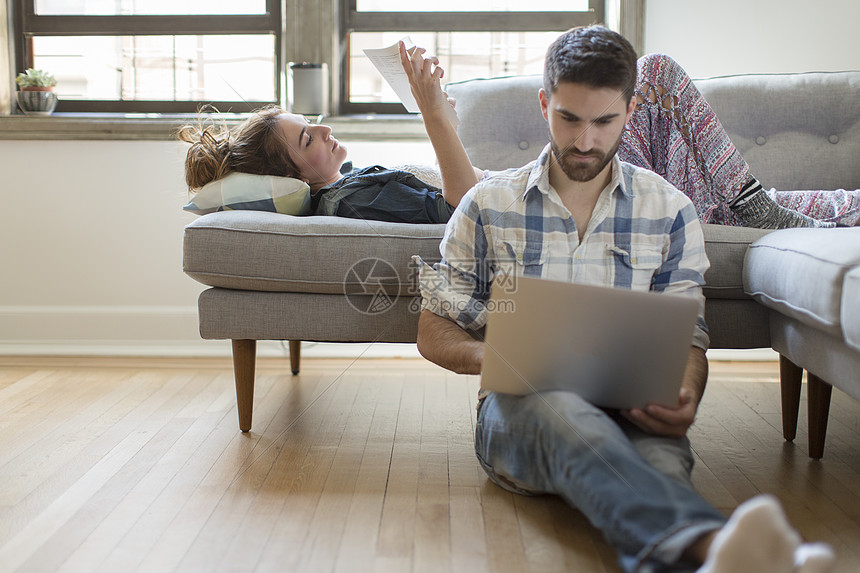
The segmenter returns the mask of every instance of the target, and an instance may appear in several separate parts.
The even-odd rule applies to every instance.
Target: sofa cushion
[[[744,290],[743,273],[743,265],[748,247],[752,242],[772,231],[759,229],[708,224],[704,224],[703,228],[706,244],[706,251],[710,264],[710,268],[705,274],[706,285],[703,290],[706,298],[733,299],[750,299]]]
[[[183,270],[194,279],[209,286],[245,290],[338,294],[363,292],[369,281],[376,281],[390,294],[414,294],[418,291],[412,274],[417,272],[410,255],[417,254],[432,263],[440,260],[439,246],[445,225],[395,223],[323,216],[299,217],[258,211],[226,211],[204,215],[185,228]]]
[[[838,228],[834,229],[789,229],[770,233],[750,245],[744,269],[744,282],[747,293],[764,305],[805,324],[819,329],[837,338],[842,338],[842,314],[844,285],[847,273],[860,264],[860,228]]]
[[[843,327],[844,336],[846,343],[854,349],[860,352],[860,265],[846,273],[843,286],[842,309],[842,314],[841,318]]]
[[[212,287],[202,292],[199,297],[200,335],[205,339],[295,340],[333,342],[373,342],[414,343],[417,338],[417,324],[421,308],[420,297],[400,297],[389,299],[390,304],[378,309],[371,295],[320,294],[242,291]]]

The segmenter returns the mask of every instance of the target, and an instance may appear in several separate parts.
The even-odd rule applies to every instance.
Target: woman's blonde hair
[[[272,105],[256,110],[249,118],[232,130],[204,117],[207,112],[218,112],[213,108],[201,110],[197,125],[186,125],[177,132],[178,139],[191,144],[185,159],[185,177],[189,190],[194,191],[233,172],[239,172],[260,175],[273,175],[300,178],[300,171],[288,154],[288,145],[278,128],[280,116],[285,113],[280,107]]]

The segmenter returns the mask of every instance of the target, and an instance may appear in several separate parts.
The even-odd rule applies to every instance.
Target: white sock
[[[758,573],[792,573],[795,569],[795,552],[801,545],[801,537],[789,524],[779,503],[774,497],[767,495],[759,495],[743,503],[735,510],[727,523],[716,535],[708,551],[707,559],[697,573],[735,573],[748,571]]]
[[[836,563],[835,555],[831,547],[824,543],[807,543],[801,545],[795,552],[795,573],[826,573],[832,571]]]

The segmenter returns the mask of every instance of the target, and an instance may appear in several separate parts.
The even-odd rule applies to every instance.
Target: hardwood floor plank
[[[2,403],[3,392],[6,392],[6,388],[19,383],[24,379],[38,372],[35,368],[21,367],[20,368],[10,367],[6,368],[0,369],[0,403]]]
[[[350,573],[357,571],[371,571],[379,564],[375,563],[382,514],[389,475],[403,385],[407,383],[402,376],[388,374],[381,376],[370,428],[356,479],[355,491],[345,518],[343,538],[338,550],[335,572]]]
[[[33,399],[40,392],[46,391],[51,388],[50,384],[46,385],[42,382],[47,378],[53,376],[63,376],[67,373],[58,373],[55,371],[47,369],[29,370],[20,371],[20,369],[15,369],[20,372],[21,377],[16,380],[10,370],[8,375],[9,381],[0,391],[0,415],[6,416],[5,414],[25,401]]]
[[[395,433],[395,441],[392,453],[388,478],[379,531],[379,539],[377,545],[377,556],[407,560],[410,565],[406,570],[411,571],[414,552],[414,532],[417,492],[419,477],[419,462],[422,416],[423,408],[421,403],[424,392],[423,381],[411,377],[404,384]]]
[[[450,493],[449,509],[451,528],[451,569],[456,572],[465,571],[476,573],[487,573],[491,570],[488,558],[487,537],[485,529],[486,525],[483,518],[481,494],[479,487],[451,486]]]
[[[440,383],[439,377],[426,374],[424,380],[423,406],[419,456],[419,478],[416,497],[416,518],[414,536],[414,563],[413,570],[417,573],[441,573],[452,570],[451,551],[451,529],[449,507],[450,500],[447,420],[446,415],[448,407],[445,384]]]
[[[550,513],[553,525],[560,542],[567,571],[584,571],[606,573],[621,573],[620,569],[615,562],[616,557],[614,552],[608,551],[608,547],[602,536],[588,521],[583,514],[567,506],[560,498],[547,498],[545,502],[550,506]],[[608,558],[608,562],[603,561]]]
[[[528,570],[535,572],[562,572],[568,570],[562,543],[554,526],[551,514],[550,504],[546,503],[548,498],[527,498],[515,495],[513,499],[515,505],[520,536],[523,543]],[[574,512],[570,508],[564,507],[561,511]]]
[[[63,393],[56,403],[64,403],[61,409],[46,408],[43,412],[32,414],[39,419],[19,420],[13,427],[0,432],[4,437],[0,444],[0,479],[7,484],[14,481],[20,488],[4,488],[0,498],[0,505],[15,505],[47,475],[66,465],[94,436],[93,430],[96,420],[136,388],[134,382],[119,384],[111,378],[91,385],[92,378],[80,379],[77,384],[67,378],[55,383],[75,387],[91,388],[89,393]]]
[[[808,539],[828,539],[842,556],[856,562],[853,546],[860,537],[856,522],[860,515],[860,505],[853,493],[838,487],[838,482],[827,481],[826,491],[815,485],[809,468],[819,463],[808,460],[805,452],[795,445],[780,440],[781,429],[765,419],[750,407],[750,403],[761,407],[771,394],[778,393],[778,386],[774,385],[770,388],[762,384],[746,384],[741,381],[731,380],[716,388],[711,398],[719,400],[721,405],[720,424],[742,445],[732,461],[758,491],[773,493],[779,497],[791,522]],[[760,395],[756,396],[756,386]]]
[[[481,497],[490,567],[492,571],[506,572],[527,571],[528,567],[523,541],[520,536],[514,496],[498,487],[488,480],[481,490]]]
[[[475,456],[474,443],[478,376],[460,376],[447,373],[444,378],[446,391],[446,411],[440,414],[446,420],[449,481],[451,487],[479,487],[486,478]]]

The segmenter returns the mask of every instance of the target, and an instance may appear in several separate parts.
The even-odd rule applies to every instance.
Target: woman
[[[443,73],[436,58],[425,59],[420,47],[410,56],[401,46],[401,55],[407,69],[412,87],[423,113],[425,126],[437,156],[439,169],[417,166],[402,166],[392,169],[376,166],[355,170],[346,162],[347,150],[333,137],[329,126],[309,124],[303,116],[284,112],[275,105],[257,111],[234,131],[216,127],[187,126],[179,131],[179,138],[192,144],[186,158],[186,179],[189,189],[193,191],[232,172],[286,176],[302,180],[310,186],[312,213],[410,223],[446,223],[460,199],[485,173],[472,167],[455,129],[445,115],[443,105],[453,105],[441,90],[440,79]]]
[[[397,169],[388,169],[378,166],[355,170],[346,162],[347,150],[333,137],[329,126],[309,124],[303,116],[287,113],[275,105],[258,110],[234,131],[216,127],[184,127],[178,138],[191,143],[185,162],[186,181],[192,192],[233,172],[291,177],[306,182],[311,190],[311,212],[315,214],[411,223],[445,223],[450,217],[456,205],[445,200],[439,173],[427,168],[407,166]],[[465,188],[456,194],[458,199],[469,189]]]
[[[441,89],[442,70],[436,58],[423,58],[424,50],[419,48],[410,55],[400,43],[401,58],[437,159],[439,171],[411,166],[389,169],[378,166],[350,171],[344,167],[348,150],[332,137],[329,126],[308,124],[304,118],[272,107],[260,110],[234,131],[185,127],[178,137],[192,144],[186,159],[186,182],[192,191],[233,171],[265,175],[280,175],[303,179],[310,187],[314,213],[402,222],[445,223],[464,194],[488,173],[473,167],[453,125],[448,121],[445,106],[454,104]],[[756,179],[684,69],[665,55],[651,55],[640,58],[636,93],[637,105],[617,151],[620,159],[657,172],[691,198],[702,222],[768,228],[852,225],[860,221],[860,191],[796,191],[767,193]]]

